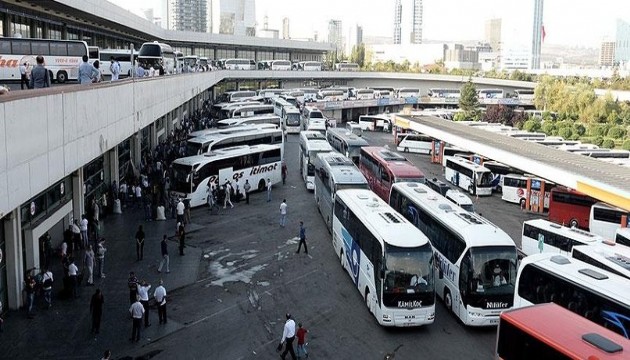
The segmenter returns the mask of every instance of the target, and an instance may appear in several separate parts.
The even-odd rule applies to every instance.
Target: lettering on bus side
[[[451,263],[445,258],[440,254],[437,252],[435,252],[435,261],[436,265],[443,275],[448,278],[451,282],[455,282],[455,280],[456,272],[451,267]]]
[[[250,172],[250,176],[258,174],[260,174],[273,171],[277,169],[278,164],[276,162],[275,164],[265,165],[260,165],[253,168]]]
[[[1,55],[0,58],[0,67],[18,68],[19,63],[17,59],[3,59]]]

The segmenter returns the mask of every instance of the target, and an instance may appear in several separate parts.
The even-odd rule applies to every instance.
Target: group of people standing
[[[144,328],[151,326],[149,319],[149,292],[151,285],[145,280],[139,281],[134,272],[130,272],[128,281],[130,306],[129,310],[132,320],[132,334],[130,340],[132,342],[138,342],[140,339],[140,333],[142,326],[142,320],[144,319]],[[163,284],[163,280],[159,280],[159,284],[154,290],[153,294],[158,310],[159,324],[167,324],[166,309],[166,290]]]

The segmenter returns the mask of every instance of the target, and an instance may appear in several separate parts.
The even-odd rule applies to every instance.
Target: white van
[[[469,212],[475,212],[473,203],[471,199],[467,195],[463,193],[458,190],[450,189],[452,190],[447,190],[445,196],[448,200],[452,202]]]
[[[422,134],[399,133],[397,136],[397,150],[401,152],[409,152],[414,153],[425,154],[430,155],[432,150],[433,144],[433,139],[429,136]]]

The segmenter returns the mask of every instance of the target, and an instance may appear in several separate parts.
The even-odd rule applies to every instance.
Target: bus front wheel
[[[258,191],[263,191],[265,188],[265,183],[264,179],[261,179],[258,184]]]
[[[340,259],[340,264],[343,270],[344,267],[343,256],[344,255],[343,250],[341,250],[339,255]]]
[[[578,228],[579,227],[579,223],[577,219],[573,218],[575,219],[571,219],[569,223],[570,227],[574,228]]]
[[[408,147],[405,147],[404,150],[405,153],[409,153],[409,151]]]
[[[452,299],[451,294],[449,290],[445,288],[444,293],[444,302],[447,309],[447,310],[452,311]]]
[[[67,80],[67,74],[65,71],[61,71],[57,73],[57,77],[56,78],[57,82],[62,84],[66,82]]]
[[[370,306],[369,297],[369,293],[370,295],[369,288],[368,290],[366,286],[365,293],[365,299],[366,305],[370,314],[372,314],[372,311]]]

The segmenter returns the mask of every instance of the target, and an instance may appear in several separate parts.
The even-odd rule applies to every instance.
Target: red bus
[[[423,173],[409,161],[404,157],[397,153],[383,147],[361,147],[359,169],[367,179],[370,189],[388,203],[391,185],[396,182],[416,182],[425,183],[425,177]]]
[[[563,359],[595,359],[599,360],[616,359],[630,359],[630,341],[622,336],[560,306],[553,303],[546,303],[533,306],[506,311],[501,314],[497,334],[496,359],[508,360],[544,359],[548,360]]]
[[[580,228],[585,230],[589,230],[589,218],[592,205],[598,201],[589,196],[563,186],[557,186],[552,189],[549,204],[548,220],[553,222],[567,226]]]

